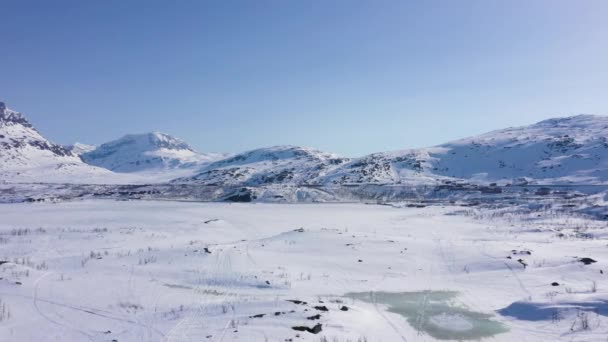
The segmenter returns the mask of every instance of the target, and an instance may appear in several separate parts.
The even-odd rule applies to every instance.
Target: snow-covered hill
[[[353,160],[327,174],[318,182],[337,184],[360,183],[435,183],[453,178],[474,182],[485,183],[497,182],[502,183],[535,182],[541,184],[563,184],[568,183],[591,184],[608,183],[608,116],[579,115],[577,116],[547,120],[528,126],[499,130],[433,147],[374,154]]]
[[[181,178],[173,181],[179,183],[189,183],[209,185],[247,185],[252,186],[274,184],[313,184],[317,178],[347,161],[347,159],[331,154],[308,148],[293,146],[277,146],[266,148],[262,148],[235,155],[225,159],[214,162],[204,167],[194,176]]]
[[[79,156],[85,153],[91,152],[97,148],[97,146],[77,142],[73,144],[65,146],[65,148],[74,154],[74,155]]]
[[[0,182],[71,182],[75,183],[90,182],[113,182],[114,180],[110,171],[88,165],[82,162],[80,158],[64,147],[53,143],[44,138],[28,121],[21,113],[8,109],[4,103],[0,101]]]
[[[161,173],[174,174],[176,178],[182,174],[170,170],[181,170],[189,174],[197,170],[203,165],[226,156],[222,154],[205,154],[196,152],[184,141],[163,133],[153,132],[155,133],[135,134],[127,135],[121,138],[101,145],[92,151],[84,153],[80,156],[86,163],[108,169],[115,172],[128,173],[138,172],[151,173]]]

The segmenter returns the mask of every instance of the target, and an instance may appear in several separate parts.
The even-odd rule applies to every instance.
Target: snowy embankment
[[[542,207],[487,209],[463,207],[398,208],[387,206],[355,204],[247,204],[140,201],[128,202],[92,200],[58,203],[0,205],[0,333],[0,341],[325,341],[429,341],[437,339],[489,339],[496,341],[604,341],[608,330],[608,308],[606,224]]]

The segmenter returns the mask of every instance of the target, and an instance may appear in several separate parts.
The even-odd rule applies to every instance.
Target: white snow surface
[[[388,292],[456,291],[453,305],[484,314],[505,326],[506,331],[483,340],[500,341],[605,341],[608,330],[605,264],[608,258],[606,223],[541,211],[527,217],[473,209],[454,207],[401,208],[359,204],[244,204],[143,201],[126,202],[95,200],[57,203],[0,205],[0,260],[9,261],[0,265],[0,304],[11,314],[0,320],[0,341],[287,341],[321,341],[322,336],[332,341],[435,341],[421,327],[426,322],[456,335],[473,329],[462,315],[419,312],[411,322],[384,306],[344,297],[347,292],[383,291]],[[322,331],[317,334],[291,330],[295,326],[311,327],[322,323]],[[581,238],[573,234],[577,228],[592,234],[594,238]],[[589,256],[598,262],[587,266],[577,260]],[[296,304],[287,300],[302,300],[307,304]],[[328,311],[320,311],[314,306],[326,306]],[[317,320],[306,319],[319,313]]]

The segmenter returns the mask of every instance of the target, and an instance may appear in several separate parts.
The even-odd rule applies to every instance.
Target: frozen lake
[[[425,341],[459,339],[502,341],[605,341],[608,330],[606,303],[608,298],[606,222],[542,211],[522,213],[458,207],[400,208],[382,205],[348,204],[260,204],[186,203],[163,201],[89,201],[0,205],[0,311],[0,341],[325,341]],[[590,258],[597,262],[582,263],[581,258]]]

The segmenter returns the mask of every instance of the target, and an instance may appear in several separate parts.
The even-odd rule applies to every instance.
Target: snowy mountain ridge
[[[28,128],[32,127],[30,123],[26,120],[24,116],[20,113],[7,108],[4,102],[0,102],[0,125],[6,126],[11,125],[19,124],[23,126]]]
[[[76,142],[75,144],[69,145],[64,146],[64,147],[75,155],[78,156],[85,153],[90,152],[96,149],[97,147],[98,146]]]
[[[117,172],[136,172],[154,170],[165,170],[182,168],[197,168],[204,164],[226,156],[222,154],[206,154],[198,153],[182,140],[160,132],[139,134],[130,134],[116,140],[105,143],[93,150],[82,154],[82,158],[86,163],[108,169]]]
[[[436,185],[456,183],[497,184],[608,184],[608,116],[582,115],[544,120],[532,125],[502,129],[450,142],[433,147],[376,153],[358,158],[349,159],[311,148],[287,145],[260,148],[232,155],[197,152],[184,141],[163,133],[131,134],[96,147],[83,144],[75,144],[66,148],[48,141],[18,112],[8,109],[4,103],[0,103],[0,175],[3,181],[19,181],[46,182],[61,181],[79,183],[88,182],[94,174],[97,183],[147,182],[151,184],[171,181],[176,184],[231,186],[303,185],[314,186],[375,184],[400,185]]]
[[[594,184],[608,182],[608,116],[578,115],[570,117],[545,120],[532,125],[498,130],[432,147],[380,153],[358,158],[327,175],[320,183],[346,184],[351,183],[389,183],[406,184],[424,182],[435,183],[440,180],[453,179],[464,180],[469,182],[510,184],[529,181],[541,184],[568,184],[577,183]]]
[[[0,180],[16,182],[67,182],[76,180],[81,181],[93,181],[93,179],[106,178],[111,177],[111,172],[85,164],[75,155],[63,146],[53,143],[44,138],[29,122],[23,115],[18,112],[8,109],[4,103],[0,102]]]
[[[322,152],[311,148],[287,145],[256,149],[234,155],[228,158],[216,161],[204,167],[194,176],[176,179],[175,183],[191,183],[205,185],[247,185],[254,186],[272,184],[307,184],[348,160],[331,153]]]

